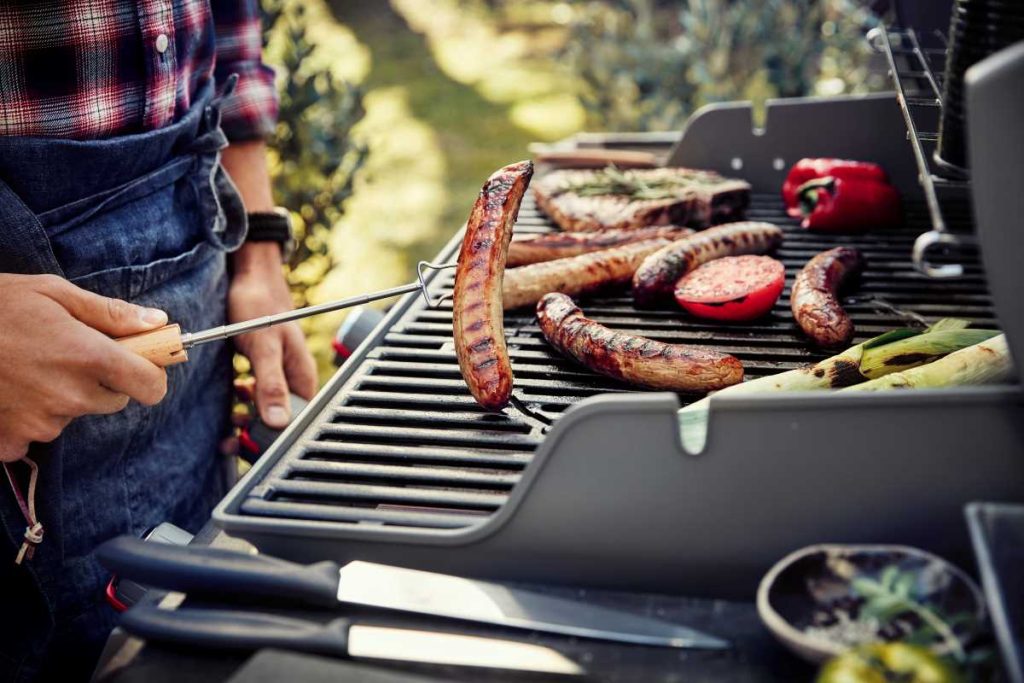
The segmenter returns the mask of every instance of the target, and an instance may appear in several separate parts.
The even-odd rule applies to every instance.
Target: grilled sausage
[[[776,226],[761,222],[736,222],[707,229],[689,237],[672,243],[647,257],[633,275],[633,294],[636,305],[641,307],[654,305],[663,299],[672,295],[675,285],[681,277],[701,264],[721,257],[749,254],[762,254],[776,248],[782,242],[783,232]]]
[[[597,372],[631,384],[653,389],[703,393],[739,383],[743,377],[743,369],[739,360],[732,356],[701,348],[664,343],[612,330],[584,316],[580,308],[565,294],[549,293],[537,303],[537,315],[543,335],[558,350]]]
[[[507,251],[522,198],[533,174],[533,164],[527,160],[503,168],[493,174],[484,185],[469,217],[459,256],[455,279],[453,301],[453,338],[461,373],[470,391],[479,404],[490,410],[501,410],[511,398],[513,376],[504,335],[502,301],[503,278]]]
[[[509,247],[507,266],[519,266],[559,259],[655,238],[678,239],[694,234],[692,229],[675,226],[652,226],[643,228],[590,232],[563,232],[525,237],[514,239]]]
[[[860,271],[863,266],[863,259],[856,249],[848,247],[837,247],[816,255],[807,262],[795,279],[791,294],[791,308],[797,323],[808,337],[818,345],[826,347],[843,346],[849,343],[854,333],[854,326],[849,316],[843,309],[836,295],[846,279]]]
[[[626,284],[644,258],[670,242],[664,239],[654,239],[572,257],[528,265],[508,270],[504,282],[503,302],[506,310],[534,304],[544,295],[550,292],[558,292],[575,295],[591,292],[607,285]]]

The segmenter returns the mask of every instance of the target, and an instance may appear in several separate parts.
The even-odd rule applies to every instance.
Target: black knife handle
[[[123,614],[120,623],[125,630],[144,639],[213,649],[254,650],[269,647],[340,657],[348,657],[347,641],[350,622],[342,617],[322,625],[314,622],[268,614],[244,611],[185,608],[168,611],[143,602]]]
[[[198,595],[247,598],[259,596],[320,606],[336,605],[339,577],[338,563],[326,561],[310,565],[302,565],[263,555],[254,555],[216,548],[189,546],[174,546],[148,542],[129,536],[122,536],[106,542],[99,547],[97,552],[100,562],[116,575],[147,585]]]

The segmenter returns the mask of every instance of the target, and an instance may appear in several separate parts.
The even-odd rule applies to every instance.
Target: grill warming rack
[[[935,278],[958,277],[964,273],[959,263],[931,264],[928,255],[933,249],[956,250],[971,238],[967,235],[958,235],[948,230],[944,215],[943,200],[951,195],[962,200],[971,186],[968,181],[945,178],[933,171],[935,165],[932,154],[938,141],[938,122],[941,117],[943,69],[947,52],[944,46],[931,46],[923,47],[914,29],[892,30],[879,26],[869,33],[868,38],[874,48],[884,54],[907,129],[907,134],[918,170],[918,176],[931,220],[932,228],[920,236],[915,243],[912,257],[914,265],[920,272]]]
[[[970,557],[961,506],[973,498],[1019,500],[1024,487],[1019,390],[1004,387],[862,396],[809,394],[713,400],[706,451],[695,458],[681,448],[676,411],[694,396],[638,392],[571,363],[544,343],[531,311],[508,312],[505,323],[518,396],[528,410],[511,407],[502,414],[484,413],[463,386],[452,347],[450,304],[432,310],[412,293],[395,305],[380,326],[214,512],[217,524],[269,552],[303,561],[363,559],[486,577],[643,589],[695,595],[750,597],[762,572],[793,547],[819,541],[906,542],[952,556]],[[871,126],[871,148],[906,192],[917,184],[898,109],[890,96],[770,105],[767,131],[751,132],[749,105],[717,105],[693,117],[673,155],[684,164],[728,172],[738,161],[756,188],[749,218],[783,224],[788,234],[780,253],[789,280],[812,254],[843,242],[861,247],[870,263],[849,306],[861,340],[921,316],[929,320],[956,314],[990,326],[997,323],[977,252],[967,244],[962,255],[963,277],[953,280],[931,280],[909,266],[913,241],[931,223],[924,201],[909,200],[907,229],[855,237],[820,236],[797,230],[774,193],[785,170],[776,168],[781,157],[842,156],[844,144],[856,145],[861,126]],[[665,341],[705,344],[738,355],[751,378],[788,369],[822,357],[805,344],[788,311],[788,286],[772,315],[759,322],[728,326],[705,324],[672,309],[637,312],[624,292],[585,298],[583,311],[605,324]],[[516,227],[517,233],[546,232],[551,225],[528,199]],[[953,229],[970,230],[969,207],[952,203],[946,217]],[[451,292],[452,273],[434,272],[427,279],[434,296]],[[460,245],[457,234],[436,260],[449,261]],[[723,141],[713,159],[706,137]]]

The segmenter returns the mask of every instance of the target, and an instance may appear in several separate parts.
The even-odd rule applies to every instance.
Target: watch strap
[[[283,245],[292,239],[292,232],[289,217],[283,213],[273,212],[253,212],[247,214],[248,224],[248,230],[246,241],[252,242],[265,241],[277,242]]]

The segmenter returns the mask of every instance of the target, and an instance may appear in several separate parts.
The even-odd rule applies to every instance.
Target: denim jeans
[[[224,342],[190,349],[189,362],[168,368],[168,396],[158,405],[149,409],[133,402],[119,414],[77,418],[53,444],[34,444],[29,454],[39,464],[38,515],[46,530],[32,560],[18,567],[12,563],[26,527],[6,480],[0,492],[0,680],[55,677],[59,670],[62,681],[87,676],[117,615],[103,600],[109,575],[94,558],[96,545],[119,534],[139,535],[165,520],[195,532],[225,491],[224,470],[216,446],[229,429],[231,350]],[[219,127],[219,110],[210,86],[181,120],[164,129],[98,141],[0,137],[0,272],[55,273],[88,290],[164,310],[187,331],[225,324],[227,287],[226,252],[236,249],[244,236],[245,217],[239,196],[219,165],[219,154],[227,142]]]

